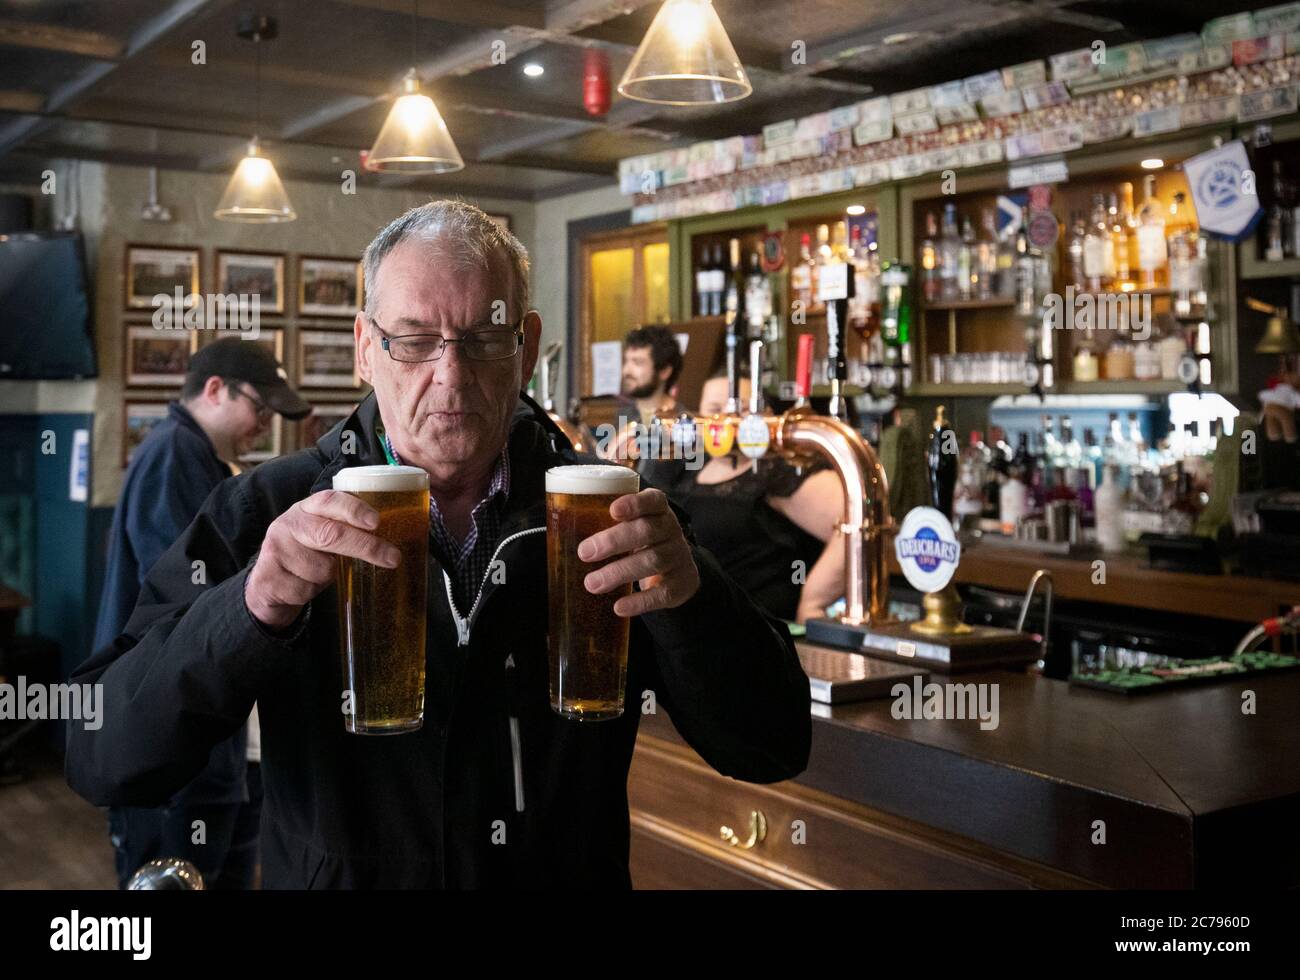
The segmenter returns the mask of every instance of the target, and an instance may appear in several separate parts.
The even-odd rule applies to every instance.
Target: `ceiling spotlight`
[[[529,77],[537,77],[543,75],[545,70],[543,66],[534,62],[529,62],[523,68],[523,73]]]
[[[1148,170],[1157,170],[1164,167],[1164,161],[1159,158],[1146,158],[1141,161],[1141,167]]]
[[[864,214],[866,210],[865,206],[860,204],[854,204],[848,206],[846,209],[846,213],[852,216],[856,216]]]

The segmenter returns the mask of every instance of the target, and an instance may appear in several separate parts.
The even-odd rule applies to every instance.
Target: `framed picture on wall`
[[[236,334],[242,343],[261,345],[283,366],[285,345],[283,329],[261,326],[255,338],[248,334]],[[233,334],[216,330],[193,331],[196,335],[195,349],[228,337]]]
[[[160,330],[148,324],[127,324],[125,331],[125,373],[127,386],[180,386],[183,382],[190,355],[196,348],[199,332],[191,330]]]
[[[265,431],[261,433],[249,452],[240,456],[239,461],[241,465],[254,465],[281,455],[283,418],[276,414]]]
[[[310,256],[303,256],[299,259],[298,280],[298,313],[303,316],[333,316],[353,318],[364,303],[362,264],[357,260]]]
[[[123,419],[122,466],[127,466],[135,449],[143,442],[155,425],[167,417],[168,402],[162,401],[128,400],[124,403]]]
[[[191,296],[197,297],[200,291],[200,272],[201,256],[199,248],[179,247],[163,247],[128,244],[125,251],[125,307],[129,310],[155,309],[154,297],[160,294],[167,296],[170,302],[178,288],[187,299],[187,305],[192,305]]]
[[[314,445],[318,439],[340,422],[349,417],[356,408],[356,403],[336,403],[314,404],[310,415],[298,422],[298,448],[304,448]]]
[[[360,377],[356,370],[354,337],[351,331],[327,330],[299,330],[297,358],[298,384],[303,387],[336,388],[354,388],[360,385]]]
[[[285,255],[276,253],[218,251],[216,255],[216,290],[223,295],[235,294],[241,297],[259,296],[259,311],[265,314],[282,314],[285,309]]]

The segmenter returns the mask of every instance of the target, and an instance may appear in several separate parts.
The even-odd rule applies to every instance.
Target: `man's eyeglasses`
[[[270,422],[276,412],[259,398],[237,386],[228,382],[228,387],[233,396],[242,396],[252,403],[255,410],[258,421],[264,424]]]
[[[369,317],[380,334],[382,347],[394,361],[410,363],[435,361],[441,358],[449,344],[461,344],[461,350],[468,359],[479,361],[493,361],[512,357],[523,343],[522,319],[511,329],[494,329],[472,330],[460,338],[446,338],[436,334],[428,333],[394,336],[387,335],[374,318]]]

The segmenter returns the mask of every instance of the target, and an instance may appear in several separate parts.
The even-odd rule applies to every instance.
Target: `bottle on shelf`
[[[1134,287],[1130,273],[1128,227],[1126,215],[1120,210],[1119,196],[1113,192],[1109,195],[1108,218],[1110,229],[1110,251],[1112,256],[1113,268],[1114,289],[1120,291],[1131,291]]]
[[[746,288],[745,277],[741,261],[740,242],[738,238],[730,238],[728,245],[728,262],[726,268],[724,300],[724,311],[730,313],[734,312],[738,323],[746,324],[747,320],[742,306]]]
[[[817,227],[818,244],[814,254],[813,285],[813,301],[810,310],[816,313],[825,313],[825,303],[819,299],[819,288],[821,269],[835,261],[830,242],[830,225],[822,224]]]
[[[983,519],[999,525],[1000,487],[1007,478],[1013,451],[1005,439],[1005,433],[999,426],[990,429],[989,442],[987,446],[984,494],[985,506]]]
[[[886,261],[881,268],[881,311],[882,337],[887,345],[907,345],[910,341],[911,304],[910,289],[910,266]]]
[[[1275,158],[1273,162],[1272,179],[1273,200],[1267,214],[1265,261],[1279,261],[1295,255],[1295,214],[1293,197],[1293,185],[1284,177],[1281,160]]]
[[[1147,460],[1147,445],[1136,412],[1128,412],[1128,426],[1127,441],[1130,447],[1131,456],[1138,467],[1145,467]]]
[[[1104,377],[1108,380],[1132,380],[1134,376],[1134,345],[1122,336],[1115,336],[1111,341],[1105,353],[1103,365]]]
[[[1094,489],[1100,485],[1104,460],[1102,447],[1098,444],[1095,433],[1092,428],[1084,428],[1084,459],[1087,466],[1090,470],[1090,484]]]
[[[961,299],[968,300],[974,297],[976,293],[978,277],[978,267],[976,259],[976,241],[974,231],[969,216],[963,216],[961,227],[961,243],[958,254],[958,291]]]
[[[695,272],[696,302],[696,309],[699,316],[711,316],[711,297],[712,283],[710,250],[707,244],[703,249]]]
[[[1155,176],[1150,174],[1145,177],[1145,196],[1139,211],[1137,232],[1139,267],[1142,274],[1142,289],[1158,289],[1161,276],[1165,274],[1168,258],[1164,213],[1156,194]]]
[[[865,338],[877,329],[880,303],[879,294],[879,270],[876,250],[868,248],[863,239],[859,225],[852,225],[850,235],[850,246],[848,260],[852,264],[854,279],[854,295],[850,302],[850,326]]]
[[[988,300],[999,294],[997,279],[998,273],[998,246],[996,234],[996,222],[994,210],[986,207],[981,214],[981,234],[976,246],[975,265],[975,273],[978,277],[976,294],[979,299]]]
[[[921,243],[919,261],[924,299],[927,304],[940,300],[942,293],[937,244],[938,228],[935,214],[931,210],[926,217],[926,234]]]
[[[1088,288],[1084,265],[1084,245],[1087,232],[1082,212],[1076,210],[1071,212],[1070,221],[1070,236],[1067,243],[1068,269],[1068,285],[1072,285],[1077,290],[1084,290]]]
[[[1028,449],[1028,433],[1021,432],[1018,438],[1018,449],[1008,465],[1007,477],[999,486],[999,518],[1002,532],[1009,535],[1015,533],[1019,520],[1027,515],[1028,495],[1027,476],[1032,465]]]
[[[711,307],[712,315],[722,315],[725,310],[725,300],[728,278],[728,268],[723,244],[719,242],[715,245],[713,264],[711,270]]]
[[[811,312],[814,300],[814,274],[815,264],[812,257],[811,244],[811,235],[804,232],[801,236],[799,261],[792,266],[790,275],[791,295],[793,301],[800,304],[803,311]]]
[[[1133,346],[1133,378],[1141,381],[1158,380],[1161,375],[1160,357],[1157,337],[1154,333],[1143,340],[1137,341]]]
[[[764,339],[764,329],[772,314],[772,293],[770,279],[762,270],[757,250],[750,252],[749,261],[749,270],[745,280],[745,293],[744,304],[749,330],[749,339]]]
[[[944,406],[940,405],[936,410],[927,448],[927,461],[932,505],[951,520],[953,514],[954,493],[958,468],[958,454],[955,431],[946,423]]]
[[[1176,324],[1161,335],[1157,343],[1160,368],[1160,379],[1168,381],[1179,380],[1179,365],[1188,352],[1188,348],[1181,324]]]
[[[962,243],[958,230],[956,208],[952,202],[944,205],[944,213],[941,237],[939,241],[939,269],[941,298],[946,301],[952,301],[960,298],[960,278],[959,266]]]
[[[1104,465],[1103,480],[1094,495],[1094,519],[1098,544],[1104,552],[1113,553],[1123,551],[1125,542],[1124,525],[1124,491],[1119,482],[1117,465],[1108,462]]]
[[[1097,381],[1099,377],[1099,361],[1090,330],[1080,339],[1076,343],[1073,360],[1073,380],[1079,382],[1090,382]]]
[[[1018,233],[1016,244],[1017,255],[1015,264],[1016,286],[1016,312],[1022,316],[1033,316],[1038,307],[1036,290],[1038,286],[1039,272],[1036,257],[1029,245],[1026,233],[1023,229]]]
[[[1100,292],[1109,288],[1111,284],[1109,269],[1113,266],[1113,247],[1106,219],[1106,211],[1102,194],[1094,194],[1092,214],[1088,223],[1084,239],[1083,258],[1084,272],[1087,288],[1090,292]]]
[[[984,445],[981,432],[976,430],[971,432],[968,445],[962,449],[958,465],[958,475],[953,502],[953,522],[958,531],[978,529],[986,510],[985,490],[987,483],[987,449]]]
[[[1015,237],[1007,232],[997,235],[997,296],[1002,299],[1014,300],[1016,293],[1016,275],[1015,262],[1017,254]]]

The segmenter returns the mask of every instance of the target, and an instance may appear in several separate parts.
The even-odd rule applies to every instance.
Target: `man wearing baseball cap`
[[[145,575],[190,523],[212,490],[232,473],[231,466],[250,451],[277,413],[293,420],[308,416],[311,407],[288,385],[284,369],[262,345],[231,336],[205,346],[192,356],[179,398],[132,455],[111,529],[94,649],[112,643],[132,615]],[[161,809],[122,807],[110,809],[110,836],[115,847],[116,867],[122,886],[147,861],[165,856],[188,859],[202,872],[208,887],[250,888],[255,865],[260,803],[257,767],[247,767],[248,727],[213,749],[207,768]]]

